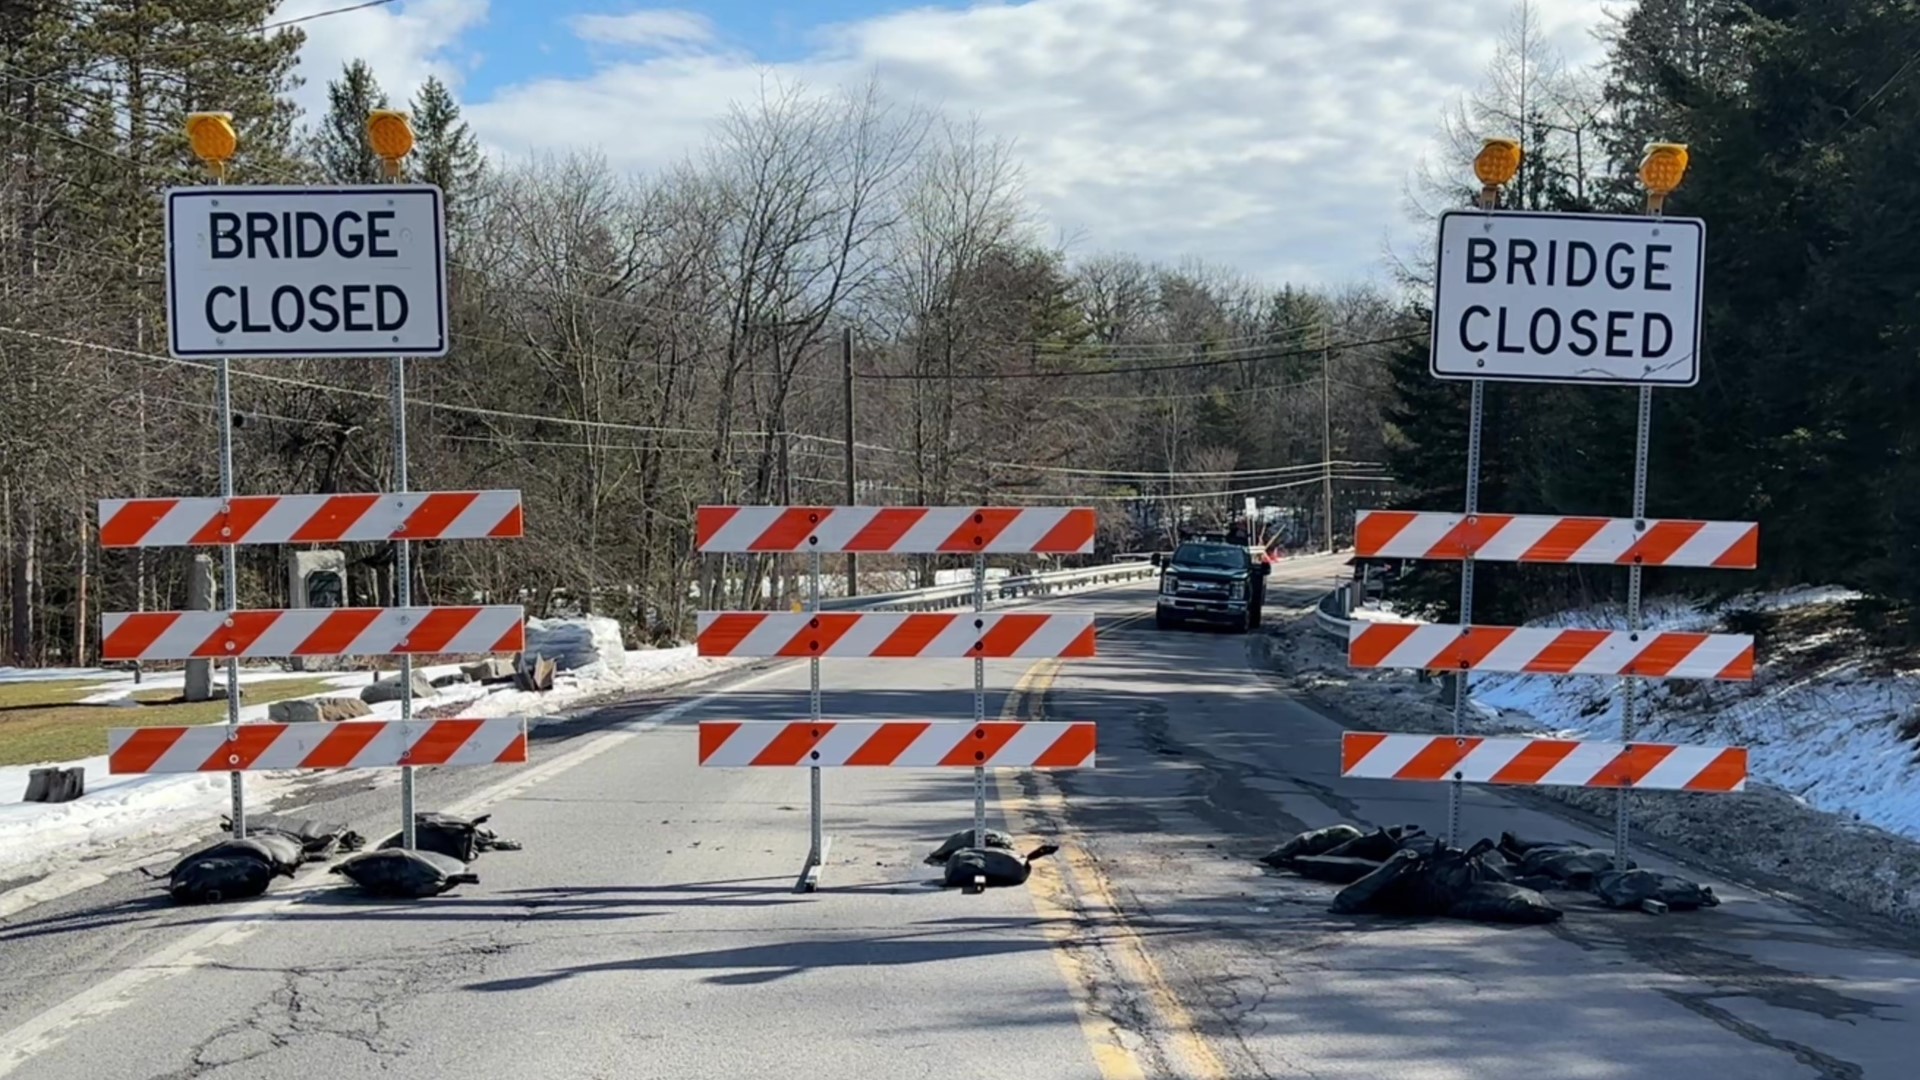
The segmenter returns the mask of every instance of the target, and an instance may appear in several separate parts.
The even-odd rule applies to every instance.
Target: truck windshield
[[[1176,550],[1173,561],[1177,564],[1227,569],[1243,569],[1247,562],[1247,555],[1239,549],[1224,546],[1182,545]]]

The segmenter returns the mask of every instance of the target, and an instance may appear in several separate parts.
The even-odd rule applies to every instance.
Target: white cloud
[[[313,121],[326,110],[326,83],[338,77],[344,65],[357,57],[367,62],[396,106],[403,106],[430,74],[457,89],[472,60],[461,48],[461,38],[486,20],[490,0],[407,0],[403,3],[344,12],[298,24],[308,35],[300,56],[299,73],[306,82],[294,96]],[[285,0],[276,11],[276,20],[294,19],[343,7],[341,0]]]
[[[1016,139],[1029,193],[1049,224],[1090,250],[1123,250],[1170,261],[1190,254],[1278,279],[1337,282],[1379,274],[1383,236],[1411,236],[1401,204],[1405,177],[1431,147],[1443,108],[1478,83],[1511,8],[1493,0],[1030,0],[962,9],[901,11],[822,31],[811,57],[772,66],[718,47],[614,59],[576,78],[550,78],[512,86],[467,109],[487,145],[506,152],[598,148],[617,166],[651,171],[695,148],[728,101],[752,95],[766,75],[822,87],[875,75],[891,94],[978,116],[989,131]],[[1574,62],[1590,60],[1599,52],[1590,35],[1606,0],[1555,0],[1540,7],[1548,37]]]
[[[568,26],[581,40],[602,44],[643,47],[708,43],[714,39],[713,25],[706,17],[694,12],[671,9],[649,9],[617,15],[595,14],[575,16],[568,20]]]

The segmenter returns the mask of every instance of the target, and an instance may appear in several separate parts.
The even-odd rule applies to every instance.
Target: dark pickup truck
[[[1156,608],[1156,627],[1165,630],[1193,620],[1232,626],[1245,632],[1259,627],[1269,566],[1261,553],[1241,545],[1224,542],[1190,541],[1181,543],[1170,555],[1155,554],[1153,562],[1162,569]]]

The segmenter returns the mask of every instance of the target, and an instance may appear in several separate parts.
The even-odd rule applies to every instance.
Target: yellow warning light
[[[1648,193],[1658,198],[1663,198],[1681,185],[1689,163],[1689,153],[1686,145],[1674,143],[1652,143],[1647,146],[1639,168],[1639,176]]]
[[[231,123],[232,114],[227,112],[196,112],[187,116],[185,129],[192,151],[216,176],[223,173],[226,164],[237,151],[237,135]]]
[[[397,175],[400,161],[413,151],[415,143],[415,136],[406,113],[398,110],[382,109],[372,111],[368,118],[366,128],[370,144],[375,154],[386,164],[389,175]]]
[[[1474,160],[1475,175],[1485,187],[1492,188],[1502,187],[1511,181],[1519,169],[1523,155],[1522,146],[1518,140],[1497,137],[1484,139],[1482,148]]]

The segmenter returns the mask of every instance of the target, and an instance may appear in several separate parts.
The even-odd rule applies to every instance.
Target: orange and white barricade
[[[236,836],[246,832],[242,774],[249,771],[396,768],[403,769],[403,833],[412,837],[412,770],[417,767],[518,764],[528,760],[525,721],[510,719],[412,719],[411,678],[403,678],[401,719],[314,723],[238,723],[236,705],[223,725],[113,729],[108,732],[110,774],[228,772],[233,778],[233,822]],[[233,661],[298,657],[481,655],[521,652],[525,646],[524,609],[509,605],[361,608],[236,609],[230,593],[226,611],[113,612],[102,615],[101,656],[107,662],[222,660]],[[99,543],[109,549],[333,543],[513,539],[525,535],[520,492],[490,491],[117,499],[99,502]]]
[[[985,720],[985,659],[1057,659],[1095,656],[1094,617],[1088,614],[985,611],[985,557],[989,554],[1067,554],[1092,552],[1097,520],[1091,508],[1007,507],[703,506],[697,511],[696,550],[702,553],[811,555],[811,609],[802,613],[700,611],[696,644],[701,656],[808,658],[811,676],[810,719],[803,722],[702,722],[699,766],[808,768],[810,775],[810,849],[795,889],[813,891],[832,841],[824,835],[821,769],[831,767],[973,769],[976,830],[984,834],[986,768],[1056,769],[1094,767],[1095,733],[1092,723],[990,723]],[[825,721],[821,714],[819,661],[826,658],[886,659],[973,659],[975,671],[973,721]],[[973,554],[975,611],[968,613],[916,613],[819,610],[820,555],[846,553]]]

